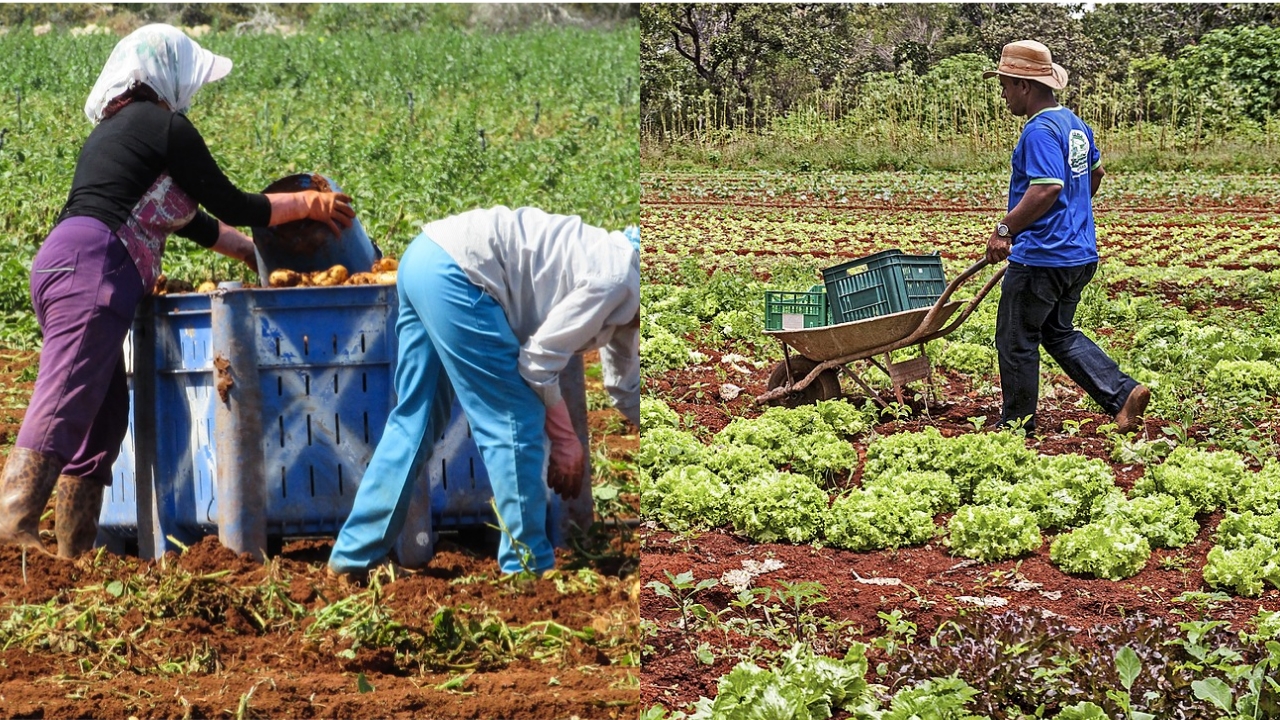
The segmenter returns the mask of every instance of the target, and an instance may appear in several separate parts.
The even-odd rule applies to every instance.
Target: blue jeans
[[[554,568],[554,552],[547,529],[545,406],[517,371],[520,346],[502,309],[494,299],[471,282],[451,257],[424,234],[415,239],[402,255],[398,276],[399,314],[396,329],[399,347],[395,381],[397,403],[360,483],[351,512],[336,541],[328,564],[335,572],[364,571],[386,558],[405,524],[413,485],[448,420],[449,407],[455,390],[488,471],[499,515],[508,530],[500,540],[498,560],[503,573],[522,571],[521,553],[528,551],[530,569],[541,572]]]
[[[1096,273],[1097,263],[1061,268],[1029,266],[1010,261],[1003,280],[997,319],[996,336],[1003,400],[1001,425],[1024,418],[1027,431],[1035,429],[1035,416],[1039,392],[1040,346],[1044,348],[1073,380],[1108,413],[1115,416],[1138,383],[1120,370],[1116,362],[1072,325],[1084,288]]]

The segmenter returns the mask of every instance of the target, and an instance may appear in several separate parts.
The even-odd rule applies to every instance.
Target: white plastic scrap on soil
[[[751,559],[742,560],[742,568],[725,571],[721,578],[721,582],[736,592],[742,592],[750,587],[755,577],[784,568],[786,564],[774,558],[769,558],[762,561],[758,561]]]
[[[1008,599],[998,596],[986,596],[982,597],[968,596],[957,596],[954,600],[984,608],[1001,607],[1007,605]]]
[[[758,362],[737,353],[730,353],[721,356],[721,362],[726,365],[739,374],[750,376],[763,367],[765,363]]]
[[[895,586],[903,584],[900,578],[893,577],[873,577],[865,578],[861,576],[855,571],[853,571],[854,581],[864,584],[886,586]]]

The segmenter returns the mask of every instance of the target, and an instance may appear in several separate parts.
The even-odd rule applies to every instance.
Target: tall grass
[[[646,169],[697,167],[760,168],[787,170],[984,170],[1004,166],[1025,120],[1008,113],[996,81],[980,78],[989,61],[975,56],[958,56],[945,60],[924,76],[885,73],[870,76],[856,88],[835,87],[813,92],[786,113],[776,113],[766,101],[749,117],[733,107],[737,99],[717,100],[707,93],[693,99],[659,99],[647,111],[642,133],[642,158]],[[1190,96],[1167,90],[1158,95],[1140,92],[1134,83],[1101,82],[1087,88],[1069,86],[1058,98],[1091,125],[1110,167],[1150,170],[1195,169],[1269,172],[1280,168],[1280,117],[1273,113],[1260,122],[1239,111],[1242,101],[1230,84],[1220,84],[1210,93]]]

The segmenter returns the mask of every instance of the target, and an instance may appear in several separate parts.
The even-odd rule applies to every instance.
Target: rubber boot
[[[57,540],[57,556],[64,558],[73,558],[93,549],[98,530],[98,522],[104,495],[104,487],[100,481],[61,474],[57,479],[55,509],[55,533]]]
[[[27,546],[50,555],[39,539],[38,525],[62,466],[54,457],[16,446],[11,450],[0,479],[0,544]]]

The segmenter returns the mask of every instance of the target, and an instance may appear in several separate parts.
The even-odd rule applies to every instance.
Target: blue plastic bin
[[[352,219],[352,225],[335,237],[327,224],[310,220],[301,220],[270,227],[253,227],[252,231],[259,277],[266,278],[276,269],[286,269],[302,272],[310,272],[326,270],[335,265],[343,265],[351,273],[368,272],[375,260],[381,258],[381,251],[367,236],[358,217]],[[281,178],[266,187],[263,193],[284,193],[313,190],[341,192],[341,188],[332,180],[316,173],[300,173]]]
[[[354,495],[394,403],[396,291],[393,286],[348,286],[325,288],[228,290],[216,296],[187,294],[154,298],[138,316],[126,347],[133,411],[128,435],[115,465],[100,520],[100,540],[117,548],[136,537],[140,554],[152,557],[216,531],[228,545],[260,543],[254,534],[227,536],[243,520],[254,520],[265,503],[265,534],[272,537],[335,535],[349,514]],[[463,415],[455,400],[451,420],[416,485],[414,503],[400,555],[402,563],[429,558],[436,530],[493,523],[490,482]],[[580,380],[567,383],[575,421],[585,442],[585,404],[580,361],[567,372]],[[563,543],[566,512],[589,523],[590,506],[566,509],[552,493],[551,523],[553,540]],[[262,477],[262,483],[233,483],[232,517],[219,523],[219,464],[225,478]],[[224,376],[240,384],[256,379],[257,394],[233,386],[224,402],[217,387]],[[225,326],[239,326],[247,347],[237,349]],[[430,517],[423,516],[428,491]]]

